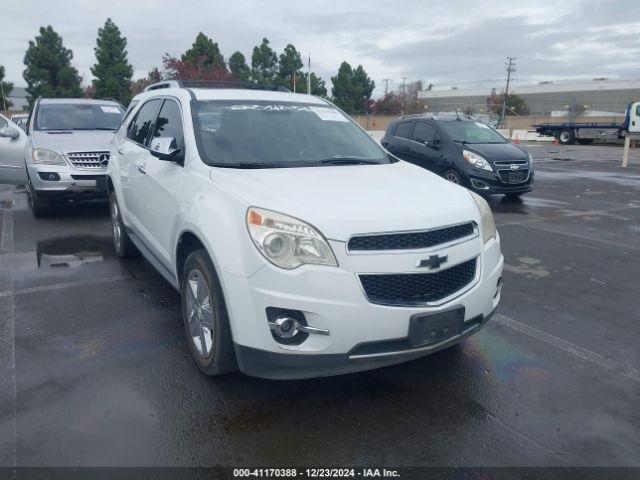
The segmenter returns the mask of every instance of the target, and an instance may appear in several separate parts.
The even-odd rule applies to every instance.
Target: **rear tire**
[[[574,130],[570,129],[565,129],[560,132],[558,139],[560,144],[565,145],[570,145],[575,143],[575,134]]]
[[[34,188],[29,178],[28,180],[27,190],[28,198],[28,202],[33,215],[36,218],[44,218],[52,215],[54,211],[54,208],[50,201],[43,199]]]
[[[117,201],[115,192],[112,192],[109,197],[110,209],[110,215],[112,223],[112,235],[114,247],[117,255],[122,258],[137,256],[139,252],[131,240],[125,228]]]
[[[185,262],[181,277],[182,312],[186,338],[190,354],[200,371],[209,376],[214,376],[232,372],[237,370],[237,366],[229,320],[220,282],[208,254],[203,248],[190,253]]]

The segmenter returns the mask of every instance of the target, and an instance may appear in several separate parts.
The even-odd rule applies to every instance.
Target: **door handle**
[[[142,174],[146,174],[145,164],[137,164],[137,170]]]
[[[124,154],[124,145],[122,145],[117,148],[117,152],[120,154]]]

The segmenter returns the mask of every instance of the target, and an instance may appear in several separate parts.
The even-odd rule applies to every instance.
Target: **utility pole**
[[[503,128],[504,122],[506,106],[508,95],[510,79],[511,72],[515,72],[515,63],[516,57],[507,57],[508,63],[506,64],[507,68],[507,75],[506,86],[503,103],[502,108],[502,112],[500,120],[500,124]]]
[[[383,81],[385,85],[385,89],[384,91],[385,97],[388,93],[388,90],[389,82],[392,80],[388,78],[384,78],[383,80],[382,78],[382,83]]]
[[[406,96],[405,94],[406,88],[405,89],[406,84],[406,80],[410,77],[403,76],[402,78],[403,82],[402,85],[402,114],[404,115],[406,108]]]

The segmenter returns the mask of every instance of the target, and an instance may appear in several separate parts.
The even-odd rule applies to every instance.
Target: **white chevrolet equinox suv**
[[[122,258],[139,252],[181,293],[183,322],[190,352],[200,370],[210,376],[239,369],[250,375],[279,379],[317,377],[358,371],[404,362],[444,349],[479,331],[497,308],[501,295],[503,260],[492,212],[484,199],[425,170],[394,158],[343,112],[324,99],[254,86],[223,83],[207,84],[172,81],[152,85],[136,97],[112,142],[107,177],[115,249]]]

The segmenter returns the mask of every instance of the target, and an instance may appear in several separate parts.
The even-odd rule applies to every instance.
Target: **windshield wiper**
[[[99,130],[114,131],[118,129],[116,128],[99,127],[95,127],[93,128],[74,128],[69,130],[73,130],[86,131],[95,130]]]
[[[336,165],[355,165],[360,164],[367,165],[380,164],[380,162],[362,158],[352,157],[347,157],[338,156],[330,158],[321,160],[320,161],[321,164]]]
[[[218,163],[210,165],[214,167],[229,168],[249,169],[278,168],[284,168],[285,165],[273,163],[247,162],[241,162],[237,163]]]

